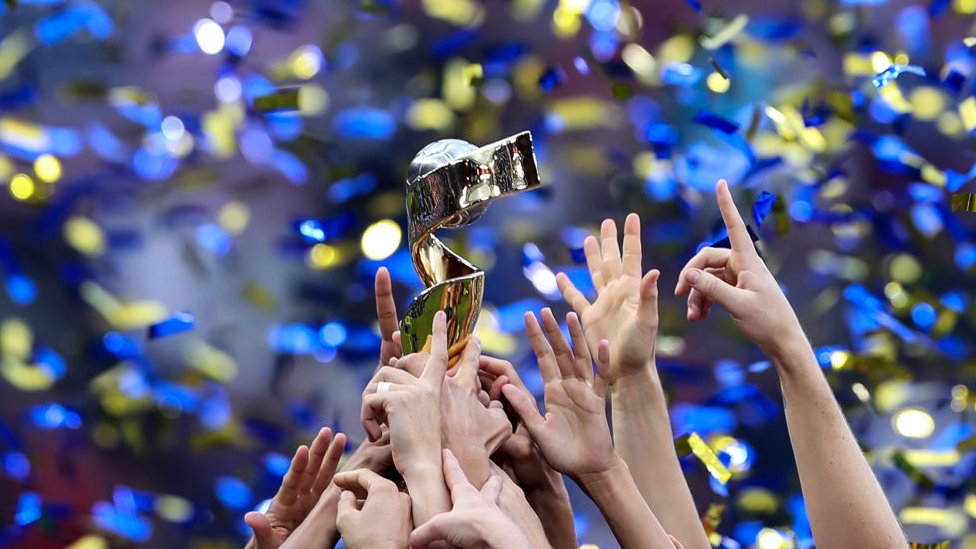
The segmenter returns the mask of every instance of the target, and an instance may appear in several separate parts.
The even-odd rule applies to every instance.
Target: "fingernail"
[[[686,274],[686,280],[693,285],[697,283],[700,279],[701,275],[701,270],[692,268]]]

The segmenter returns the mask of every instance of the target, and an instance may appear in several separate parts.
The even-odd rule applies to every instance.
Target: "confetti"
[[[675,446],[678,453],[679,457],[686,456],[693,453],[706,467],[714,479],[724,485],[731,477],[731,473],[721,462],[715,454],[696,432],[681,436],[675,440]]]

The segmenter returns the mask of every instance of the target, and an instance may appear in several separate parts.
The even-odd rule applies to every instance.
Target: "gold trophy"
[[[412,161],[408,172],[406,201],[409,245],[414,266],[426,289],[411,302],[400,324],[404,355],[426,349],[429,344],[434,314],[440,309],[447,313],[448,341],[453,363],[474,329],[479,315],[483,296],[485,273],[450,249],[433,234],[440,227],[459,227],[472,223],[482,216],[491,200],[539,186],[538,172],[530,132],[522,133],[480,148],[462,140],[450,139],[431,143],[419,152]]]

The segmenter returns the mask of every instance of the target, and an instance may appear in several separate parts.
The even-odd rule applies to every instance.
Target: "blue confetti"
[[[739,124],[707,111],[701,110],[694,118],[694,122],[714,129],[727,134],[732,134],[739,130]]]
[[[17,507],[15,512],[14,521],[17,525],[24,526],[31,524],[41,518],[42,511],[41,506],[41,499],[38,494],[31,492],[24,492],[18,500]]]
[[[228,508],[239,511],[245,509],[250,505],[252,497],[250,487],[245,483],[237,478],[229,476],[221,476],[216,480],[214,492],[218,500]]]
[[[63,428],[68,429],[77,429],[81,427],[82,421],[79,414],[66,408],[60,404],[53,403],[34,406],[29,410],[29,414],[32,424],[38,428],[50,430]]]
[[[926,76],[926,72],[922,67],[915,65],[907,65],[893,64],[877,75],[872,79],[872,83],[875,87],[880,89],[896,79],[902,74],[907,72],[922,76]]]
[[[396,130],[396,122],[390,114],[383,110],[365,107],[359,107],[342,111],[335,118],[333,122],[333,128],[341,137],[380,140],[384,140],[390,138]]]
[[[148,337],[151,339],[157,339],[174,335],[188,331],[193,330],[195,325],[195,318],[193,314],[188,312],[179,312],[158,323],[150,325],[148,329]]]

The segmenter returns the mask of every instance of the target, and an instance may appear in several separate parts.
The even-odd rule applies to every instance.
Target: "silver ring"
[[[389,391],[393,383],[385,381],[380,381],[377,386],[377,394],[385,393]]]

